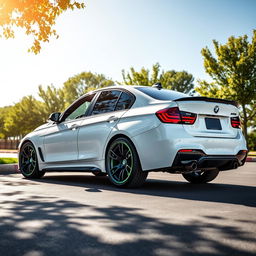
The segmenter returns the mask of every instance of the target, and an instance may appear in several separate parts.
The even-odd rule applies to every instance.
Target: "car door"
[[[78,134],[78,159],[81,160],[96,161],[102,159],[104,145],[113,128],[114,128],[121,117],[127,110],[127,109],[131,104],[132,99],[129,100],[129,104],[125,104],[124,99],[127,98],[127,93],[123,92],[119,90],[105,90],[100,93],[97,99],[93,108],[90,115],[82,121]]]
[[[45,134],[43,139],[44,143],[44,154],[45,162],[58,162],[77,161],[78,157],[77,139],[79,128],[82,122],[83,118],[85,118],[87,112],[96,93],[93,93],[82,98],[77,101],[68,108],[63,114],[59,123],[55,123],[47,129],[47,134]]]

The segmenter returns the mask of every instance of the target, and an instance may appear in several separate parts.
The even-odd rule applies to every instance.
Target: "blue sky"
[[[81,11],[67,12],[58,19],[56,28],[60,36],[58,40],[53,39],[47,44],[43,45],[43,49],[39,55],[35,55],[26,52],[32,40],[19,31],[14,40],[0,40],[0,107],[17,102],[24,96],[31,94],[36,96],[38,84],[44,86],[52,84],[58,87],[70,77],[83,71],[90,71],[104,74],[108,77],[117,80],[121,80],[121,69],[127,70],[132,66],[138,69],[144,67],[149,68],[158,61],[164,70],[174,69],[178,71],[185,70],[193,74],[196,79],[208,79],[204,71],[202,58],[200,52],[203,47],[207,46],[212,50],[212,40],[215,39],[221,43],[225,43],[230,35],[238,36],[247,34],[251,40],[252,30],[256,28],[256,0],[144,0],[88,0],[86,9]]]

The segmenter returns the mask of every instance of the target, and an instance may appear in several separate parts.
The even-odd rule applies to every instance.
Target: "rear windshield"
[[[189,96],[183,93],[178,92],[170,90],[164,89],[158,90],[160,89],[149,87],[136,87],[136,89],[155,99],[160,100],[174,100],[186,97],[190,97]]]

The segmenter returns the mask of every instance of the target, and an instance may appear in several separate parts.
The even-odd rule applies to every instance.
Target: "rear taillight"
[[[188,112],[180,111],[178,107],[172,107],[174,108],[169,108],[160,110],[157,112],[156,113],[157,117],[159,118],[161,122],[168,123],[183,124],[187,124],[191,125],[194,124],[197,115],[193,113]]]
[[[191,149],[182,149],[177,152],[181,153],[185,153],[192,152],[194,151]]]
[[[189,112],[180,111],[182,122],[183,124],[187,124],[191,125],[194,124],[195,121],[197,116],[196,114]]]
[[[172,108],[164,109],[160,110],[157,112],[156,113],[157,116],[160,120],[161,121],[165,123],[173,123],[177,124],[182,122],[180,114],[179,109],[178,107],[174,107]]]
[[[231,117],[231,126],[234,128],[240,128],[241,122],[240,124],[240,119],[237,115],[237,117]]]

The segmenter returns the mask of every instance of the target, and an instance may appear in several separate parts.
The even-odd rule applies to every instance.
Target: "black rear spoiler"
[[[228,104],[233,105],[237,107],[238,107],[238,103],[235,101],[228,100],[224,99],[215,98],[203,97],[195,97],[191,96],[193,97],[186,97],[177,99],[174,101],[201,101],[212,102]]]

